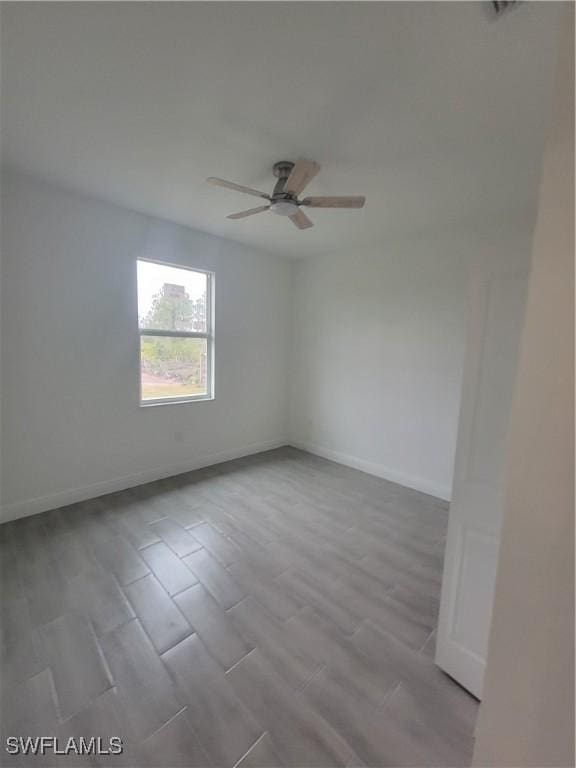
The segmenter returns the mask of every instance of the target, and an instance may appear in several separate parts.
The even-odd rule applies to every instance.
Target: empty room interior
[[[574,8],[571,2],[489,2],[1,2],[1,29],[1,454],[0,540],[1,696],[1,766],[215,768],[574,767]]]

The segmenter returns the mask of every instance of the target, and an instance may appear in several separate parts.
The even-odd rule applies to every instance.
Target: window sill
[[[206,396],[197,396],[174,398],[166,398],[150,400],[141,400],[139,404],[140,408],[145,408],[168,405],[197,403],[202,402],[212,401],[215,399],[213,395],[208,395]]]

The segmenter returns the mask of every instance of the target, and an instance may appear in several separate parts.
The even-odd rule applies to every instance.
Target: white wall
[[[14,174],[4,174],[2,189],[2,310],[3,332],[2,365],[3,519],[8,519],[247,452],[270,447],[285,442],[291,281],[290,262],[252,249],[58,189]],[[216,271],[216,397],[215,401],[139,408],[136,273],[136,260],[139,256]]]
[[[297,263],[295,278],[295,306],[292,368],[294,385],[291,398],[290,440],[317,453],[442,498],[450,498],[464,354],[468,265],[495,241],[506,238],[513,248],[528,248],[529,216],[509,224],[486,228],[484,234],[474,229],[431,233],[361,252],[333,253]]]
[[[481,767],[544,766],[574,766],[574,10],[574,6],[566,8],[556,96],[556,110],[544,159],[539,209],[534,239],[532,268],[511,422],[506,494],[484,694],[478,723],[474,765]]]

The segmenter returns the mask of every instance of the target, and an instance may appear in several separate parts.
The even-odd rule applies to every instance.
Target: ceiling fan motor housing
[[[273,168],[273,172],[274,176],[280,179],[287,179],[289,176],[294,166],[294,162],[288,161],[279,161],[274,164]]]

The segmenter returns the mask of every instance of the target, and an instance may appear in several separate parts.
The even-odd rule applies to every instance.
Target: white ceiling
[[[534,203],[555,56],[559,3],[522,3],[496,19],[489,3],[300,3],[2,3],[2,118],[4,163],[86,193],[282,254],[300,256],[338,248],[360,248],[402,232],[496,216]],[[254,198],[206,185],[205,176],[216,175],[271,192],[273,161],[303,156],[318,161],[323,169],[306,191],[310,194],[366,194],[368,203],[362,211],[314,210],[315,228],[298,232],[288,220],[267,213],[238,222],[227,221],[224,215],[257,205]]]

